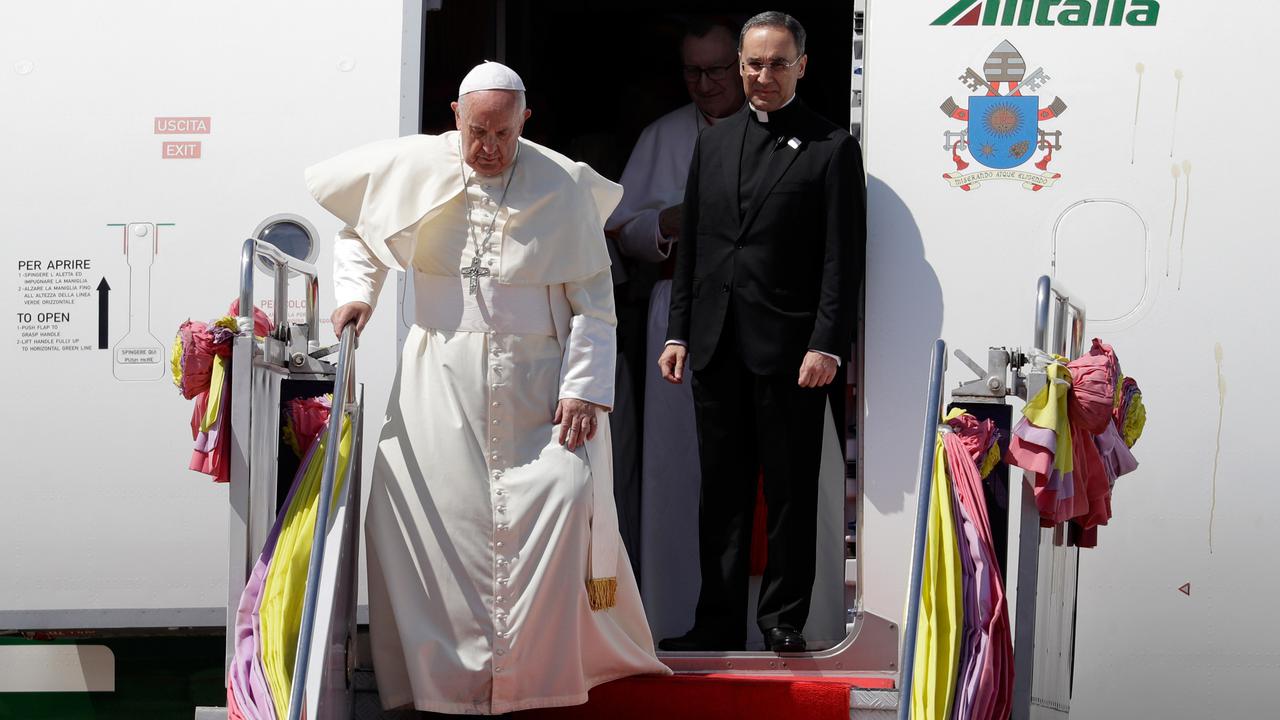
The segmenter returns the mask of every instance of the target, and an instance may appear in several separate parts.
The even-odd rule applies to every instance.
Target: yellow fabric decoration
[[[1054,448],[1054,467],[1060,472],[1062,477],[1074,470],[1071,430],[1068,413],[1068,395],[1072,385],[1071,373],[1063,358],[1055,356],[1060,362],[1051,363],[1046,368],[1046,385],[1025,405],[1023,414],[1030,422],[1038,427],[1056,431],[1056,448]]]
[[[983,459],[979,471],[980,477],[985,479],[995,468],[1002,459],[998,442],[997,441],[989,450]]]
[[[951,482],[947,474],[947,462],[942,438],[940,433],[936,441],[932,487],[927,490],[933,494],[929,512],[917,629],[913,682],[910,700],[910,716],[915,720],[948,720],[951,716],[963,628],[962,572],[952,505]]]
[[[305,457],[305,453],[301,446],[293,427],[289,424],[285,424],[282,430],[282,435],[284,443],[293,451],[295,455],[301,458]]]
[[[183,352],[182,337],[180,333],[175,336],[172,348],[170,362],[173,381],[176,387],[182,390],[182,377],[183,373],[181,360]]]
[[[289,506],[267,573],[259,612],[262,664],[278,717],[286,717],[301,621],[307,575],[318,508],[318,500],[325,456],[329,440],[327,428],[318,438],[316,451],[312,455],[299,486]],[[350,419],[343,417],[337,471],[331,508],[341,490],[351,457],[352,439]]]
[[[1123,438],[1127,446],[1132,448],[1142,434],[1145,426],[1146,412],[1141,393],[1136,393],[1130,400],[1122,431]]]
[[[201,424],[201,432],[208,432],[217,421],[222,400],[224,382],[227,370],[227,360],[219,356],[215,356],[212,363],[210,381],[209,393],[206,412]]]
[[[219,356],[215,356],[212,361],[209,392],[206,412],[201,424],[201,432],[208,432],[217,421],[222,400],[224,382],[227,370],[227,360]]]

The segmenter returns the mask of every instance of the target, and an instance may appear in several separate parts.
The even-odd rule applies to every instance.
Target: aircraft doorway
[[[689,3],[655,0],[626,3],[591,3],[578,0],[486,0],[475,2],[442,1],[440,9],[426,13],[422,86],[422,132],[436,133],[454,129],[449,103],[456,99],[458,81],[472,66],[484,60],[500,60],[519,72],[528,88],[527,101],[532,113],[523,136],[588,164],[609,179],[619,180],[638,136],[649,123],[690,101],[682,76],[681,43],[690,22],[742,21],[768,7],[730,2],[699,2],[696,15],[688,11]],[[655,508],[650,479],[638,468],[634,479],[619,477],[617,488],[623,534],[634,561],[655,639],[682,634],[691,627],[698,590],[696,486],[670,496],[685,498],[673,506]],[[836,432],[858,416],[852,382],[832,391],[832,412],[819,505],[818,571],[806,634],[810,651],[833,647],[843,640],[856,593],[845,560],[854,557],[858,494],[854,480],[848,480],[837,437],[848,437],[849,471],[852,475],[856,428]],[[809,62],[797,92],[812,109],[840,126],[849,126],[854,24],[854,3],[809,1],[779,7],[805,24]],[[620,262],[626,278],[615,276],[622,361],[629,371],[618,380],[629,384],[630,409],[617,407],[613,421],[617,445],[632,444],[635,465],[642,459],[646,370],[657,361],[646,348],[647,304],[659,270],[614,254],[615,268]],[[760,578],[752,578],[748,650],[763,648],[753,613]],[[645,511],[628,531],[628,504]],[[671,555],[673,537],[684,552]]]

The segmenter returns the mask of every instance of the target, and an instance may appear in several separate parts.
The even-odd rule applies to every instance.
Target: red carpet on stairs
[[[515,713],[512,717],[525,720],[849,720],[851,687],[890,688],[893,682],[885,678],[825,677],[752,677],[737,675],[715,674],[662,677],[643,676],[627,678],[596,687],[591,691],[588,703],[580,706],[537,710]]]

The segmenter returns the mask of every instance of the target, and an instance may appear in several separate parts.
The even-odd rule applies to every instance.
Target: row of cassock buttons
[[[491,420],[492,430],[490,450],[491,472],[495,511],[501,517],[496,524],[497,537],[505,536],[511,530],[506,517],[506,490],[499,485],[504,471],[496,465],[502,460],[498,448],[501,420],[498,415],[502,406],[498,396],[501,386],[496,382],[490,385],[491,395]],[[506,607],[507,597],[498,593],[495,597],[495,625],[499,626],[495,631],[495,656],[505,656],[509,633],[507,628],[508,612]],[[510,563],[519,556],[513,555],[509,561],[502,556],[506,543],[501,539],[495,539],[494,546],[496,563],[501,574],[497,575],[496,582],[505,589],[509,583]],[[491,333],[489,337],[493,359],[491,370],[499,378],[503,372],[499,359],[502,351],[499,340]],[[494,673],[502,673],[503,667],[495,662]]]

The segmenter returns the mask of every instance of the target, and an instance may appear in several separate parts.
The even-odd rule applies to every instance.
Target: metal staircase
[[[344,331],[335,365],[321,359],[336,348],[318,348],[312,290],[308,292],[308,319],[304,326],[290,326],[280,308],[287,307],[288,272],[303,273],[311,290],[315,287],[314,269],[252,239],[244,244],[241,309],[252,307],[252,264],[263,256],[275,263],[277,334],[271,338],[237,340],[233,362],[233,432],[240,441],[233,445],[231,602],[233,607],[282,494],[274,470],[280,403],[295,382],[332,387],[335,399],[330,432],[346,413],[357,429],[351,469],[330,515],[328,503],[320,503],[293,682],[289,718],[357,718],[361,720],[394,720],[418,717],[413,711],[382,711],[372,669],[357,666],[358,647],[355,620],[359,531],[359,428],[362,404],[353,371],[355,338],[350,328]],[[1005,560],[1016,663],[1013,719],[1065,717],[1069,706],[1077,550],[1063,546],[1061,529],[1041,529],[1030,482],[1023,480],[1013,492],[1010,511],[992,518],[1009,539]],[[919,471],[920,485],[907,621],[901,644],[897,625],[873,615],[854,612],[846,640],[829,650],[784,658],[768,652],[709,656],[674,655],[663,658],[677,672],[723,672],[773,678],[863,673],[895,679],[898,689],[852,688],[850,714],[860,720],[894,717],[907,720],[914,662],[915,633],[934,441],[945,407],[946,342],[939,340],[934,344]],[[1029,348],[989,347],[985,367],[958,350],[955,355],[978,376],[949,392],[951,402],[996,418],[1007,436],[1013,418],[1010,398],[1028,399],[1044,386],[1046,353],[1075,356],[1083,349],[1085,307],[1046,276],[1037,285],[1033,341]],[[330,444],[320,497],[333,493],[337,443]]]
[[[288,491],[290,478],[280,475],[281,405],[290,398],[333,393],[328,436],[339,438],[344,417],[351,421],[352,459],[336,496],[339,442],[328,442],[319,497],[334,501],[318,503],[290,701],[289,719],[350,718],[354,699],[353,691],[358,574],[362,419],[363,397],[354,375],[355,329],[345,328],[337,345],[319,346],[318,273],[312,265],[285,254],[265,241],[250,239],[244,242],[241,257],[239,322],[242,329],[253,327],[255,267],[264,267],[274,275],[274,333],[258,339],[247,331],[235,340],[232,357],[230,523],[227,667],[233,655],[235,611],[246,581]],[[294,325],[288,316],[290,277],[302,276],[305,289],[306,321]],[[337,353],[333,363],[325,359]]]
[[[1035,479],[1028,474],[1020,480],[1006,480],[1007,512],[992,517],[993,532],[1009,539],[1002,566],[1012,625],[1015,668],[1012,720],[1066,720],[1069,710],[1077,583],[1078,549],[1064,545],[1065,527],[1041,528],[1033,491]],[[1045,362],[1050,354],[1072,358],[1080,356],[1084,345],[1086,313],[1084,303],[1046,275],[1037,280],[1033,338],[1030,348],[989,347],[985,368],[958,349],[954,354],[978,376],[950,392],[951,404],[994,420],[1006,439],[1013,423],[1009,398],[1016,397],[1025,402],[1043,388],[1047,380]],[[914,655],[929,502],[929,483],[934,470],[934,439],[944,412],[942,385],[946,367],[946,343],[939,338],[934,347],[921,457],[917,518],[899,689],[908,698],[914,681]],[[896,717],[909,720],[909,702],[900,701]]]

